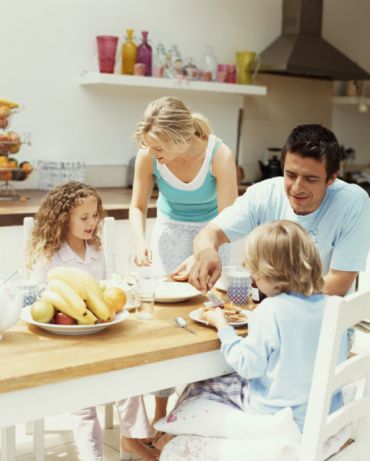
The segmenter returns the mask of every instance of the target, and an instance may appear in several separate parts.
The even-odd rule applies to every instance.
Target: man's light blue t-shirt
[[[342,271],[361,271],[365,269],[367,256],[370,245],[370,201],[367,193],[360,187],[337,179],[327,190],[323,201],[318,209],[307,215],[297,215],[292,209],[284,189],[284,177],[280,177],[262,181],[248,188],[247,192],[236,200],[233,205],[225,209],[213,220],[223,231],[231,242],[244,237],[256,227],[261,224],[278,220],[285,219],[299,223],[310,233],[319,251],[324,275],[331,269]]]
[[[247,379],[250,391],[250,407],[252,412],[258,414],[274,414],[282,408],[292,407],[294,418],[302,431],[304,422],[315,361],[325,303],[328,296],[320,294],[307,296],[297,293],[283,293],[273,297],[265,299],[249,318],[248,335],[244,338],[238,336],[234,329],[229,326],[222,328],[218,333],[221,340],[221,349],[228,364],[241,376]],[[346,335],[342,337],[338,362],[345,361],[347,354],[347,346]],[[331,411],[338,409],[342,404],[342,395],[340,391],[333,396],[331,404]]]

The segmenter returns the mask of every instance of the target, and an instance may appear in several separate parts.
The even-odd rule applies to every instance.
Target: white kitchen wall
[[[324,38],[339,49],[366,70],[370,74],[370,2],[367,0],[356,0],[352,1],[340,0],[324,0],[324,21],[323,19]],[[363,164],[370,164],[370,108],[368,114],[361,114],[358,110],[358,106],[333,106],[333,113],[332,126],[341,142],[347,147],[353,147],[356,151],[356,163]],[[367,85],[367,93],[370,97],[370,82]]]
[[[243,0],[58,0],[1,0],[0,57],[0,96],[15,100],[25,105],[25,109],[13,118],[12,128],[18,131],[30,131],[32,138],[32,147],[24,146],[19,157],[33,161],[41,159],[58,160],[83,160],[90,165],[121,165],[128,162],[136,151],[131,135],[148,102],[158,97],[168,94],[168,90],[139,88],[89,88],[80,86],[78,80],[83,70],[96,70],[96,55],[95,36],[99,34],[117,35],[122,39],[128,26],[134,28],[137,39],[141,30],[148,30],[152,45],[161,40],[168,46],[177,43],[184,56],[199,58],[205,45],[212,44],[219,62],[234,62],[234,51],[239,50],[259,50],[274,38],[279,29],[280,2]],[[195,110],[200,111],[209,117],[218,135],[234,148],[237,111],[240,101],[237,96],[182,92],[177,94]],[[32,177],[23,186],[36,185]]]
[[[124,166],[137,150],[130,136],[148,101],[169,93],[165,90],[120,87],[90,88],[79,86],[79,77],[82,71],[96,69],[95,35],[100,34],[113,34],[123,38],[126,28],[133,27],[138,39],[140,30],[149,30],[149,36],[154,46],[160,39],[168,46],[176,42],[185,56],[193,56],[198,59],[205,45],[212,44],[219,62],[233,62],[235,50],[262,50],[281,32],[281,0],[0,0],[0,96],[20,101],[26,108],[13,119],[12,128],[20,132],[31,132],[32,146],[24,146],[19,155],[20,160],[83,160],[88,165],[106,165],[103,173],[97,168],[88,168],[87,180],[96,185],[119,185],[125,181],[126,174]],[[366,0],[324,0],[324,37],[364,67],[370,72],[370,3]],[[239,97],[214,94],[171,92],[181,97],[195,110],[204,112],[212,121],[215,130],[234,150],[237,111],[240,101]],[[334,108],[333,128],[344,142],[353,145],[361,159],[368,159],[369,131],[370,114],[363,116],[341,108]],[[247,137],[242,150],[245,163],[249,164],[252,156],[263,157],[262,149],[249,149]],[[28,180],[17,185],[21,187],[37,187],[37,174],[32,174]],[[282,91],[289,93],[289,82],[285,81]]]

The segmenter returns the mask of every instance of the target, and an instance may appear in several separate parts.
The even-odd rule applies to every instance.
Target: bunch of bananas
[[[19,104],[5,99],[0,98],[0,128],[4,128],[7,126],[8,122],[8,118],[10,115],[12,110],[20,107]]]
[[[57,267],[49,271],[47,288],[41,295],[40,300],[36,301],[31,308],[31,314],[34,320],[47,323],[52,321],[56,311],[60,312],[75,320],[77,324],[84,325],[91,325],[100,322],[107,322],[112,320],[115,316],[123,307],[126,301],[126,297],[124,291],[118,288],[113,292],[107,288],[104,292],[92,275],[82,269],[62,267]]]

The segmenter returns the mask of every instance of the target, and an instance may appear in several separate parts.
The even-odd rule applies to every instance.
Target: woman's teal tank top
[[[206,156],[204,161],[208,163],[205,179],[199,187],[193,190],[186,190],[188,184],[184,183],[184,189],[177,188],[162,177],[156,159],[153,160],[154,164],[154,171],[159,191],[159,196],[157,202],[157,207],[158,213],[174,221],[201,222],[209,221],[218,214],[217,201],[217,188],[216,179],[211,173],[211,166],[214,155],[218,147],[222,141],[211,134],[209,137]]]

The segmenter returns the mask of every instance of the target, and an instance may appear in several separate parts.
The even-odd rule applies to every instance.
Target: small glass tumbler
[[[143,320],[148,320],[153,318],[154,312],[155,291],[160,277],[155,276],[150,270],[142,270],[145,268],[141,268],[138,272],[137,279],[136,287],[137,293],[137,300],[136,315],[138,319]]]
[[[99,69],[101,73],[114,73],[115,64],[116,58],[116,51],[117,47],[118,37],[116,36],[101,35],[96,37],[97,43],[99,63]]]
[[[38,298],[42,291],[46,288],[46,284],[41,284],[36,281],[26,279],[24,280],[18,280],[10,282],[7,285],[10,295],[15,296],[20,290],[23,293],[22,298],[22,306],[25,307],[33,304]]]
[[[247,305],[249,301],[249,297],[251,289],[251,277],[249,272],[241,268],[239,269],[231,270],[227,272],[227,297],[228,301],[236,305],[241,306]]]

